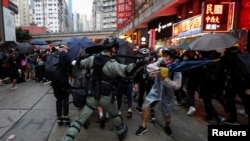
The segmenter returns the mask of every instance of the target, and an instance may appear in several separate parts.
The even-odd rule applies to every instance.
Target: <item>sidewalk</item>
[[[55,103],[56,99],[54,98],[52,88],[48,85],[43,85],[42,83],[38,83],[34,81],[26,81],[28,82],[21,83],[17,85],[18,89],[12,90],[10,89],[11,85],[0,86],[0,136],[0,141],[5,141],[11,135],[15,135],[14,140],[21,141],[59,141],[65,134],[68,128],[67,126],[58,127],[56,122]],[[196,98],[196,106],[197,110],[193,116],[187,116],[186,113],[188,109],[183,106],[179,106],[175,105],[174,107],[171,126],[174,133],[170,136],[167,136],[163,130],[164,125],[164,121],[158,109],[156,113],[158,120],[154,123],[148,122],[148,129],[149,131],[141,136],[136,136],[135,132],[139,126],[141,121],[141,115],[134,109],[137,105],[134,101],[133,106],[133,119],[127,119],[126,116],[127,109],[124,105],[122,111],[123,118],[129,129],[127,137],[124,141],[177,141],[207,141],[207,127],[208,123],[204,120],[205,113],[204,112],[202,101]],[[98,115],[94,114],[91,118],[90,126],[87,130],[83,128],[75,140],[76,141],[88,141],[119,140],[115,132],[111,120],[108,121],[105,129],[99,129]],[[72,105],[70,105],[70,111],[71,119],[75,119],[78,110]],[[247,118],[239,115],[239,121],[242,125],[247,123]],[[220,112],[223,113],[222,107],[215,101],[214,101]],[[237,104],[239,108],[243,105]]]

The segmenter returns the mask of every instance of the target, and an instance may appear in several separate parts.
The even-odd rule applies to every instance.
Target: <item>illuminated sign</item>
[[[234,8],[234,3],[226,3],[220,2],[222,3],[205,3],[203,21],[203,31],[206,32],[216,31],[217,32],[228,32],[232,27],[232,23],[233,17],[232,19]]]
[[[182,21],[177,23],[173,24],[173,37],[184,37],[192,35],[198,34],[202,32],[201,20],[201,18],[202,20],[201,15],[197,15],[199,16],[195,16]]]

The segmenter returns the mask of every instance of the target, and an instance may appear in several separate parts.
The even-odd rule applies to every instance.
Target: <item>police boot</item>
[[[118,137],[120,141],[124,140],[125,136],[126,137],[128,130],[128,129],[127,125],[122,124],[124,125],[122,125],[123,131],[123,132],[119,134],[118,133]],[[118,128],[118,130],[119,130],[119,129]]]
[[[105,128],[105,117],[103,115],[100,119],[100,128],[103,129]]]

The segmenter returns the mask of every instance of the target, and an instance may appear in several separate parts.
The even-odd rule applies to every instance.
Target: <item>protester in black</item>
[[[69,91],[68,91],[70,87],[69,80],[71,68],[71,60],[68,54],[68,47],[65,45],[61,45],[59,49],[59,61],[61,69],[61,74],[60,78],[56,80],[52,80],[52,86],[54,93],[55,98],[56,96],[56,108],[58,123],[58,125],[62,125],[64,122],[67,126],[68,125],[70,124],[69,111]]]

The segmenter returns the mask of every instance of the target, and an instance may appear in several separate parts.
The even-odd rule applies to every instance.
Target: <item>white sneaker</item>
[[[246,117],[248,117],[248,115],[244,109],[238,109],[237,112],[239,115]]]
[[[118,111],[118,114],[121,115],[122,115],[121,111]]]
[[[196,108],[192,106],[191,105],[187,113],[185,113],[189,116],[191,116],[195,111],[196,113]]]
[[[175,104],[179,106],[181,105],[181,102],[175,101]]]
[[[13,90],[19,88],[15,86],[15,87],[10,88]]]

